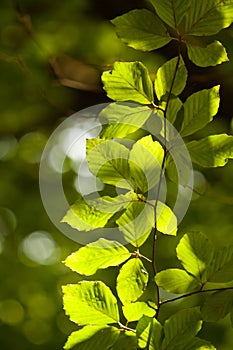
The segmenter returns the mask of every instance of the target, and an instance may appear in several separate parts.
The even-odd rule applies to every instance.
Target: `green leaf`
[[[208,271],[209,276],[208,281],[217,282],[223,283],[228,282],[233,280],[233,245],[226,247],[220,249],[215,252],[209,268],[209,273]]]
[[[148,273],[145,269],[142,262],[139,258],[133,258],[124,264],[120,270],[119,274],[117,278],[117,292],[120,299],[123,304],[131,303],[137,300],[141,296],[147,285],[148,279]]]
[[[94,200],[90,200],[85,198],[80,197],[70,208],[65,216],[61,221],[67,223],[71,226],[81,231],[89,231],[97,228],[101,228],[105,226],[110,218],[118,211],[126,207],[130,203],[133,193],[129,192],[124,195],[121,195],[117,197],[110,197],[108,196],[100,197]]]
[[[133,10],[123,15],[116,18],[111,21],[116,27],[116,32],[120,39],[129,46],[135,49],[145,51],[149,51],[157,49],[165,45],[171,41],[171,38],[168,33],[166,28],[160,19],[153,13],[144,9],[139,10]]]
[[[136,102],[142,104],[150,104],[154,100],[153,93],[153,86],[147,68],[140,62],[116,62],[113,67],[112,71],[107,71],[102,74],[102,81],[104,85],[104,88],[107,93],[108,97],[114,100],[119,102],[126,101],[131,101]]]
[[[70,318],[70,320],[80,325],[92,324],[95,325],[102,325],[119,322],[119,315],[117,303],[117,300],[109,288],[103,282],[99,281],[82,281],[76,284],[63,286],[62,289],[64,294],[63,299],[64,308],[67,314]]]
[[[198,66],[202,67],[215,66],[224,62],[225,62],[229,61],[226,50],[222,44],[218,41],[214,41],[214,42],[210,44],[205,47],[196,46],[196,45],[187,44],[188,54],[189,58],[192,62]]]
[[[110,266],[116,266],[129,259],[131,255],[129,251],[122,245],[118,242],[114,241],[110,241],[103,238],[100,238],[98,241],[88,244],[77,251],[71,254],[65,261],[65,265],[77,272],[88,276],[94,274],[98,269],[102,269],[106,268]]]
[[[139,348],[145,348],[148,350],[160,350],[161,341],[162,335],[162,327],[160,323],[154,318],[144,315],[139,321],[136,328],[136,332],[138,340],[138,344]]]
[[[159,181],[162,163],[164,152],[163,148],[158,141],[153,141],[151,134],[142,138],[134,144],[130,152],[129,161],[130,171],[132,175],[132,181],[135,185],[134,186],[138,193],[138,188],[142,193],[146,193],[150,189],[154,187]]]
[[[77,345],[79,350],[89,350],[95,348],[103,350],[108,350],[116,342],[118,337],[119,337],[120,331],[115,328],[111,327],[107,327],[99,326],[88,325],[77,331],[72,332],[67,341],[64,347],[65,350],[70,349]]]
[[[121,188],[132,189],[132,187],[129,180],[127,180],[129,177],[129,167],[128,163],[129,151],[126,147],[119,143],[115,141],[111,140],[89,139],[87,141],[87,154],[86,158],[90,171],[102,181],[107,184],[114,185]]]
[[[176,96],[178,96],[183,90],[186,84],[187,76],[187,70],[183,61],[182,57],[178,58],[179,57],[174,57],[174,58],[170,60],[165,63],[158,69],[157,74],[155,80],[155,91],[157,96],[159,100],[168,92],[170,91],[171,87],[172,83],[173,84],[171,93]],[[179,63],[178,67],[177,72],[176,71],[176,67],[178,62],[179,59]],[[175,72],[177,73],[176,74],[174,82],[173,83],[173,79]]]
[[[137,350],[137,342],[136,335],[134,332],[130,331],[125,331],[123,332],[121,331],[118,339],[114,345],[108,350]],[[100,348],[94,348],[99,350],[100,349],[102,350],[102,347],[98,347]],[[90,350],[89,348],[88,350]]]
[[[209,342],[201,339],[197,337],[196,337],[192,339],[189,342],[183,346],[180,346],[182,347],[178,349],[180,350],[216,350],[216,348]]]
[[[210,264],[212,260],[214,252],[214,248],[206,236],[200,232],[191,232],[184,235],[181,239],[176,249],[178,259],[180,260],[183,266],[187,271],[198,279],[203,283],[207,282],[208,275],[207,271]]]
[[[101,121],[109,124],[104,124],[103,128],[100,133],[100,137],[104,139],[108,139],[121,138],[125,137],[132,133],[136,132],[149,118],[152,112],[150,108],[146,106],[139,106],[134,104],[118,103],[110,103],[107,107],[102,110],[99,117]]]
[[[233,308],[230,315],[231,325],[233,328]]]
[[[180,133],[182,137],[192,134],[200,129],[204,128],[204,126],[210,122],[216,114],[218,110],[220,101],[219,92],[219,86],[212,87],[214,88],[199,91],[199,92],[195,93],[188,97],[184,104],[184,115]]]
[[[181,109],[183,105],[181,101],[178,97],[174,96],[173,95],[169,101],[167,110],[166,115],[166,119],[172,124],[174,124],[175,121],[178,113]],[[167,102],[166,100],[161,100],[158,106],[164,110],[165,110]],[[158,112],[162,115],[164,115],[163,112],[159,111]]]
[[[153,207],[143,202],[139,201],[134,201],[128,206],[125,211],[116,221],[120,231],[124,234],[124,237],[126,241],[137,247],[141,246],[145,241],[150,233],[152,228],[154,225],[154,211]]]
[[[233,304],[233,290],[224,290],[222,291],[218,291],[212,294],[207,296],[203,305],[201,309],[202,316],[204,321],[211,322],[215,322],[223,318],[230,312],[231,312]]]
[[[159,201],[157,206],[156,213],[156,219],[157,227],[158,231],[164,234],[171,235],[175,236],[177,232],[177,219],[175,215],[171,209],[165,204]]]
[[[185,17],[186,21],[185,26],[185,33],[190,35],[203,36],[213,35],[217,33],[222,29],[228,27],[232,23],[233,19],[233,0],[190,0],[190,6]]]
[[[202,326],[201,315],[197,308],[192,308],[186,309],[180,311],[173,315],[167,320],[165,321],[164,328],[164,339],[162,345],[161,350],[169,350],[180,349],[183,344],[187,344],[193,336],[194,336],[198,333]]]
[[[155,314],[155,309],[152,308],[145,302],[138,301],[136,302],[124,305],[123,307],[123,311],[124,315],[128,322],[136,321],[138,320],[144,315],[151,317],[153,317]]]
[[[169,269],[161,271],[156,275],[155,280],[159,287],[163,288],[164,289],[169,292],[177,294],[182,294],[192,292],[200,289],[201,287],[201,283],[196,279],[185,271],[180,269],[172,268],[173,269]]]
[[[206,137],[198,141],[193,141],[186,144],[187,147],[193,162],[204,167],[213,167],[224,166],[228,161],[228,159],[233,159],[233,136],[225,134],[221,134],[217,135],[214,135]]]
[[[176,0],[165,0],[161,1],[155,0],[148,0],[151,2],[160,18],[171,27],[175,29],[179,27],[180,22],[183,20],[184,16],[190,5],[190,1]]]

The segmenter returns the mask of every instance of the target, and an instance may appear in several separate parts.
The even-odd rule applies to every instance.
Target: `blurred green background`
[[[86,107],[108,101],[101,87],[100,74],[116,60],[142,60],[151,72],[152,79],[157,68],[168,58],[176,55],[176,48],[172,43],[154,53],[142,53],[126,47],[117,39],[109,20],[132,9],[149,6],[147,2],[128,0],[78,0],[60,1],[31,0],[11,1],[1,0],[0,17],[0,222],[0,348],[4,350],[20,349],[25,350],[35,350],[62,349],[68,334],[77,327],[68,320],[62,309],[61,285],[78,281],[81,277],[69,271],[61,262],[69,254],[78,248],[78,244],[69,239],[59,232],[50,221],[43,207],[40,196],[38,180],[40,158],[46,142],[53,130],[70,115]],[[195,196],[190,208],[180,227],[180,234],[190,229],[203,230],[217,246],[233,244],[233,162],[229,162],[225,168],[205,171],[197,174],[197,187],[199,192],[205,192],[205,196]],[[189,64],[189,74],[188,85],[182,97],[185,99],[191,92],[220,83],[222,100],[219,113],[214,122],[195,136],[224,132],[233,134],[232,109],[233,87],[233,29],[229,28],[217,35],[226,47],[231,61],[220,67],[201,69]],[[233,332],[228,318],[216,324],[207,324],[202,331],[201,336],[208,338],[221,350],[229,350],[233,348]],[[177,242],[176,238],[162,238],[158,240],[159,249],[158,260],[160,269],[177,264],[174,255],[174,248]],[[77,175],[68,161],[63,178],[65,191],[70,198],[76,198],[75,180]],[[110,286],[118,269],[111,269],[97,274],[97,278],[103,278]],[[145,246],[145,253],[149,254],[150,246]],[[166,317],[168,310],[164,310],[162,317]]]

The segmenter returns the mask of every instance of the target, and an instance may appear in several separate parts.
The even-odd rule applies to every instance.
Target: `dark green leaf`
[[[225,290],[221,291],[218,291],[212,294],[207,296],[203,305],[201,309],[202,316],[204,320],[204,321],[211,322],[215,322],[223,318],[230,312],[231,312],[233,304],[233,290]]]
[[[133,10],[127,13],[112,20],[112,22],[116,27],[116,31],[121,40],[129,46],[135,49],[145,51],[149,51],[157,49],[165,45],[171,41],[171,39],[168,33],[166,28],[159,18],[153,13],[147,10],[143,9],[141,10]]]
[[[150,104],[154,100],[153,93],[153,86],[147,68],[140,62],[116,62],[112,70],[111,71],[107,71],[102,74],[102,79],[104,86],[104,88],[107,93],[108,97],[114,100],[119,102],[126,101],[131,101],[136,102],[142,104]]]
[[[161,350],[171,350],[180,349],[183,344],[187,344],[193,336],[194,336],[198,333],[202,326],[201,315],[197,308],[191,308],[189,309],[185,309],[180,311],[173,315],[167,320],[165,321],[164,328],[164,334],[165,336],[162,345]]]

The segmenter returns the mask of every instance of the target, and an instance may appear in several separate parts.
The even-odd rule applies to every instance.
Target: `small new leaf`
[[[165,45],[171,41],[171,38],[168,33],[166,28],[160,19],[153,13],[145,9],[139,10],[133,10],[123,15],[116,18],[111,21],[116,27],[116,32],[120,39],[129,46],[135,49],[145,51],[149,51],[157,49]]]
[[[112,70],[111,71],[107,71],[102,74],[102,80],[104,88],[107,93],[108,97],[118,102],[129,101],[136,102],[142,104],[151,104],[154,99],[153,94],[153,86],[147,68],[140,62],[116,62]]]

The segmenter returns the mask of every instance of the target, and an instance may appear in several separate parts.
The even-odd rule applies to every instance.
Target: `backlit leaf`
[[[144,315],[139,321],[136,328],[136,332],[138,340],[138,344],[139,348],[145,348],[149,350],[160,350],[161,341],[162,335],[162,327],[160,323],[154,318]]]
[[[153,13],[145,9],[141,9],[139,10],[133,10],[123,15],[116,18],[111,21],[116,27],[116,32],[120,39],[129,46],[135,49],[145,51],[149,51],[157,49],[165,45],[171,41],[171,39],[168,33],[166,28],[160,19]]]
[[[216,348],[209,342],[204,340],[197,337],[191,339],[188,343],[180,347],[179,350],[216,350]],[[176,350],[175,348],[174,350]]]
[[[180,260],[184,268],[191,274],[196,277],[202,282],[206,282],[208,277],[207,271],[210,264],[212,260],[214,252],[214,249],[211,243],[205,235],[200,232],[189,232],[182,237],[176,249],[178,259]]]
[[[173,95],[178,96],[183,90],[186,84],[187,76],[187,70],[185,66],[184,62],[182,58],[174,57],[174,58],[170,60],[165,63],[158,69],[155,81],[155,92],[159,100],[168,92],[170,91],[171,87],[172,83],[173,84],[171,92]],[[176,68],[178,61],[179,58],[179,62],[177,72],[176,71]],[[176,74],[174,82],[173,83],[173,79],[175,72],[176,72]]]
[[[141,104],[150,104],[154,100],[153,93],[153,86],[147,68],[140,62],[116,62],[112,70],[111,71],[107,71],[102,74],[102,81],[104,85],[104,88],[107,93],[108,97],[118,102],[126,101],[130,101],[137,102]]]
[[[224,166],[228,161],[228,159],[233,159],[233,136],[225,134],[216,135],[208,136],[200,140],[187,143],[187,147],[193,162],[204,167],[213,167]]]
[[[124,103],[110,103],[106,108],[101,111],[100,116],[100,120],[104,123],[103,128],[99,136],[104,139],[122,138],[138,130],[147,120],[151,116],[152,111],[149,107],[145,106],[141,106],[134,104]]]
[[[232,23],[233,19],[233,0],[193,0],[189,0],[190,6],[186,14],[185,19],[186,19],[185,26],[185,33],[191,35],[202,36],[213,35],[217,33],[222,29],[228,27]]]
[[[152,317],[155,315],[155,310],[148,305],[147,304],[146,302],[137,301],[137,302],[132,303],[124,305],[122,309],[125,317],[129,322],[136,321],[138,320],[144,315]]]
[[[183,104],[179,98],[175,96],[172,96],[168,103],[166,100],[161,100],[159,106],[161,109],[162,107],[164,111],[166,107],[167,102],[168,104],[168,106],[166,115],[166,119],[172,124],[174,124],[175,121],[178,113],[181,109]],[[165,114],[161,111],[157,111],[163,116]]]
[[[86,158],[90,171],[102,181],[107,184],[114,185],[121,188],[133,189],[128,179],[129,177],[129,167],[128,163],[129,151],[126,147],[119,143],[115,141],[111,140],[89,139],[87,141],[87,154]]]
[[[226,50],[222,44],[218,41],[214,41],[214,42],[210,44],[205,47],[202,47],[194,45],[187,45],[189,59],[198,66],[202,67],[215,66],[224,62],[225,62],[229,61]]]
[[[112,197],[106,196],[91,200],[89,199],[80,197],[71,207],[66,214],[62,220],[62,222],[68,223],[72,227],[77,229],[81,231],[89,231],[98,228],[104,227],[107,223],[110,218],[118,211],[126,207],[130,203],[133,194],[129,192],[124,195],[121,195],[117,197]]]
[[[124,264],[120,270],[119,274],[117,278],[117,292],[120,299],[123,304],[131,303],[137,300],[141,296],[147,285],[148,281],[148,273],[145,269],[142,262],[139,258],[133,258]]]
[[[163,270],[157,273],[155,280],[159,287],[163,288],[164,289],[169,292],[177,294],[182,294],[195,291],[200,289],[201,285],[201,283],[197,281],[194,277],[190,275],[185,271],[180,269],[173,268],[171,269]]]
[[[112,327],[108,327],[88,325],[77,331],[72,332],[68,338],[66,343],[64,347],[65,350],[72,348],[77,345],[79,350],[89,350],[92,348],[97,348],[103,350],[108,350],[117,340],[119,336],[120,331]]]
[[[130,252],[122,245],[118,242],[114,241],[110,241],[103,238],[100,238],[98,241],[88,244],[77,251],[71,254],[65,261],[66,266],[77,272],[81,274],[87,275],[91,275],[95,273],[98,269],[102,269],[106,268],[110,266],[116,266],[120,264],[126,260],[131,256]]]
[[[209,267],[209,273],[208,271],[209,276],[208,281],[223,283],[229,282],[233,280],[233,245],[226,247],[220,249],[215,252],[210,266]]]
[[[148,0],[151,2],[160,18],[166,23],[173,28],[176,29],[179,27],[179,23],[182,21],[185,14],[189,7],[190,3],[189,1],[177,0],[165,0],[161,1],[155,0]]]
[[[183,137],[192,134],[202,128],[211,121],[216,114],[218,110],[220,101],[219,92],[219,85],[207,90],[202,90],[193,94],[189,97],[188,97],[183,106],[184,108],[184,115],[180,133]]]
[[[92,324],[95,325],[102,325],[111,323],[115,323],[119,321],[119,315],[117,303],[117,300],[109,288],[103,282],[99,281],[82,281],[76,284],[63,286],[62,288],[64,295],[63,299],[64,307],[66,313],[70,318],[70,320],[80,325]]]
[[[157,228],[161,233],[169,235],[176,235],[177,231],[177,219],[175,215],[171,209],[165,204],[159,201],[157,207],[156,214],[156,218]]]
[[[125,240],[130,243],[137,247],[141,246],[145,241],[150,233],[152,228],[154,225],[154,210],[152,206],[141,201],[135,201],[130,204],[126,209],[126,211],[116,220],[117,226],[118,224],[119,229],[124,235]]]

